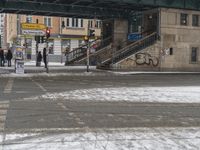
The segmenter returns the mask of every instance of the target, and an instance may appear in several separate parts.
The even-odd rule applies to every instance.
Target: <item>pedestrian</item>
[[[3,67],[5,62],[4,55],[4,50],[1,49],[1,46],[0,48],[0,66]]]
[[[11,67],[11,61],[13,57],[11,50],[9,49],[6,55],[6,58],[8,62],[8,67]]]
[[[44,48],[43,51],[43,59],[45,66],[46,69],[47,67],[47,59],[46,48]]]
[[[41,52],[40,50],[37,56],[37,66],[41,66],[42,56]]]

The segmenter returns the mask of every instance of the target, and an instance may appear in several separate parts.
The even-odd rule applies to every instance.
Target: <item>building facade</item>
[[[4,13],[0,13],[0,46],[4,48],[5,46],[5,40],[4,42],[5,36],[5,29],[4,31],[5,27],[5,14]]]
[[[157,33],[159,38],[156,43],[144,49],[113,65],[113,68],[122,69],[142,70],[157,71],[200,71],[200,26],[200,11],[196,11],[180,9],[174,9],[160,8],[143,14],[143,21],[142,28],[147,31],[149,29]]]
[[[84,44],[84,38],[88,33],[88,28],[96,30],[95,31],[95,35],[96,37],[100,37],[101,33],[101,22],[100,20],[92,19],[92,20],[77,18],[63,18],[59,17],[39,16],[21,15],[11,14],[7,14],[6,16],[8,24],[7,27],[7,35],[6,42],[8,46],[9,47],[14,46],[15,42],[17,36],[20,36],[21,40],[21,44],[22,46],[26,46],[26,58],[28,59],[35,60],[36,49],[36,45],[35,36],[31,35],[26,34],[26,35],[21,34],[21,29],[19,23],[32,23],[43,24],[50,29],[51,35],[48,42],[49,56],[49,61],[60,62],[58,61],[64,62],[65,57],[64,54],[66,50],[66,49],[70,49],[70,51]],[[42,51],[45,46],[46,48],[46,43],[39,43],[38,48],[39,51]]]

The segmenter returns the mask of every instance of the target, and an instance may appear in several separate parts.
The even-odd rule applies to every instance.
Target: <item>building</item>
[[[169,71],[200,71],[200,37],[199,39],[200,33],[200,11],[189,10],[181,9],[164,8],[155,9],[147,12],[142,13],[142,19],[140,26],[135,27],[135,30],[142,26],[143,31],[150,31],[156,33],[158,36],[156,43],[144,48],[137,52],[114,64],[112,67],[118,69],[146,70]],[[147,36],[139,42],[146,43],[145,38],[149,38]]]
[[[39,16],[21,15],[11,14],[7,14],[7,23],[8,21],[7,30],[7,45],[10,47],[16,44],[15,42],[16,40],[17,34],[21,39],[21,44],[22,46],[26,46],[26,58],[28,59],[35,60],[36,48],[36,44],[35,37],[32,35],[25,35],[21,34],[21,29],[19,23],[32,23],[43,24],[50,29],[51,35],[48,42],[49,53],[49,57],[50,61],[57,61],[65,62],[64,58],[65,59],[64,55],[66,48],[69,48],[71,52],[73,49],[77,48],[81,45],[84,44],[84,36],[88,34],[88,28],[94,29],[95,31],[95,36],[100,37],[101,35],[101,21],[96,19],[88,20],[90,19],[74,18],[63,18],[59,17]],[[42,51],[45,46],[46,48],[46,43],[39,43],[39,51]]]
[[[4,13],[0,13],[0,45],[1,47],[5,47],[5,41],[4,43],[5,35],[5,29],[4,31],[5,27],[5,14]]]

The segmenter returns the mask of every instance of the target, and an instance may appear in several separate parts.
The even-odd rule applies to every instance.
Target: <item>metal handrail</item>
[[[110,58],[106,60],[103,62],[101,63],[104,64],[108,64],[106,65],[113,63],[115,63],[123,59],[128,56],[129,56],[142,49],[145,48],[150,45],[154,42],[156,41],[157,37],[157,33],[155,32],[147,36],[142,39],[135,42],[125,47],[118,51],[114,54],[113,58]]]
[[[67,59],[66,58],[67,62],[67,63],[75,61],[79,59],[81,59],[85,57],[86,57],[87,53],[87,47],[88,45],[86,44],[82,46],[73,50],[73,51],[67,53],[66,55]],[[101,40],[100,46],[97,47],[96,51],[98,51],[102,49],[104,47],[110,44],[112,40],[112,37],[109,37],[105,39],[102,41]],[[91,42],[90,43],[90,44],[96,42],[94,41],[100,40],[100,38],[95,40]]]

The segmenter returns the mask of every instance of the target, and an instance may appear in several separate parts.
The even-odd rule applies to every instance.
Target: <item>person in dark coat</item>
[[[38,55],[37,56],[37,66],[41,66],[42,56],[41,52],[39,51]]]
[[[43,59],[45,66],[46,69],[47,67],[47,59],[46,48],[44,48],[43,51]]]
[[[13,57],[11,50],[9,49],[6,55],[6,58],[8,62],[8,67],[11,67],[11,60]]]
[[[4,52],[0,47],[0,66],[4,66],[5,61],[4,56]]]

